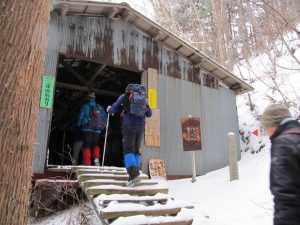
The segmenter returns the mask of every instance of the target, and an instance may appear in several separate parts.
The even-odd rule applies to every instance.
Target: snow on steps
[[[160,204],[158,203],[151,206],[146,206],[142,204],[132,203],[126,203],[112,202],[105,208],[101,211],[102,215],[105,219],[114,219],[122,216],[123,217],[133,216],[142,214],[148,216],[155,216],[172,215],[176,215],[180,212],[182,207],[188,208],[192,208],[192,206],[185,203],[177,202],[173,200],[169,199],[166,204]]]
[[[169,195],[159,193],[153,196],[134,196],[126,194],[115,194],[107,195],[103,194],[98,196],[94,198],[94,202],[99,205],[101,206],[106,205],[111,202],[114,201],[116,201],[120,203],[127,202],[131,202],[136,203],[143,202],[147,204],[148,205],[152,205],[156,202],[161,203],[161,204],[166,203],[169,198]]]
[[[95,195],[104,194],[125,194],[142,196],[144,195],[148,195],[152,196],[158,193],[163,193],[167,194],[168,192],[168,188],[164,188],[159,185],[142,186],[136,187],[122,187],[114,185],[103,185],[99,186],[96,186],[87,188],[86,190],[88,194],[95,196]]]
[[[140,176],[142,180],[140,186],[134,187],[124,187],[128,178],[128,174],[121,174],[127,169],[111,169],[107,167],[102,170],[102,171],[97,168],[89,169],[84,168],[77,169],[77,177],[80,185],[100,219],[103,225],[111,224],[116,225],[120,224],[143,225],[179,225],[192,224],[193,220],[191,213],[185,213],[187,216],[182,216],[184,210],[189,210],[186,208],[194,208],[189,204],[173,200],[168,197],[168,188],[155,181],[151,181],[147,175],[141,174]],[[106,174],[102,173],[105,169]],[[115,173],[111,172],[113,171],[118,171]]]
[[[118,180],[108,179],[97,179],[95,180],[88,180],[84,182],[85,187],[87,188],[95,186],[106,185],[115,185],[125,187],[127,182],[127,181]],[[158,184],[157,182],[149,180],[142,180],[141,182],[136,185],[139,186],[154,185]]]
[[[89,180],[100,179],[108,179],[121,180],[126,181],[128,180],[128,176],[127,174],[122,175],[110,174],[101,174],[99,171],[99,174],[95,173],[89,173],[78,175],[78,180],[80,180],[82,182]],[[149,179],[149,177],[147,175],[143,174],[141,174],[140,177],[141,180]]]

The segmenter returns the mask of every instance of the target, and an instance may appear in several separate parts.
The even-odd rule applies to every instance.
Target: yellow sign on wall
[[[156,89],[148,89],[148,102],[151,109],[156,109],[157,107],[157,94]]]

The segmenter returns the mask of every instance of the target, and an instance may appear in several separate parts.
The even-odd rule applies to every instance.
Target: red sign
[[[181,121],[182,127],[182,131],[183,147],[184,151],[190,151],[201,150],[202,148],[201,138],[200,119],[199,117],[189,117],[187,118],[182,118]]]
[[[252,130],[252,134],[257,135],[255,136],[259,136],[259,130],[257,129],[253,131]]]

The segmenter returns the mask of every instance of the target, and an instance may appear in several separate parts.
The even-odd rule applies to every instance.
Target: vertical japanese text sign
[[[42,88],[40,102],[40,107],[48,108],[49,109],[51,108],[53,104],[54,86],[54,81],[55,83],[54,77],[48,76],[43,76],[42,84]]]
[[[182,132],[183,146],[183,150],[186,151],[202,150],[201,138],[200,119],[199,117],[190,117],[186,118],[181,118]]]

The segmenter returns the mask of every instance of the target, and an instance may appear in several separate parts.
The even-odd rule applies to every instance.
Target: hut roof
[[[254,90],[251,86],[236,76],[226,68],[212,59],[202,52],[186,42],[176,35],[153,21],[134,9],[128,3],[117,3],[93,1],[77,0],[57,0],[54,9],[58,10],[61,16],[72,15],[78,15],[94,17],[106,17],[114,19],[121,19],[133,25],[141,32],[145,35],[153,38],[153,39],[162,43],[172,50],[180,54],[195,66],[204,68],[210,73],[217,77],[225,84],[239,94]]]

